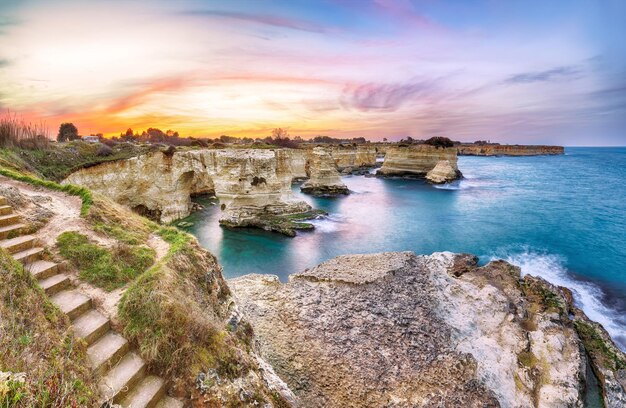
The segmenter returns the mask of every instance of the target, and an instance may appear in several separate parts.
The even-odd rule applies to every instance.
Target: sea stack
[[[425,178],[430,182],[434,184],[441,184],[449,182],[459,178],[460,172],[454,169],[448,160],[440,160],[433,169],[428,172]]]
[[[316,147],[309,156],[307,163],[307,173],[309,178],[301,187],[302,192],[318,196],[328,196],[345,195],[349,194],[349,190],[346,185],[342,182],[340,175],[335,166],[334,158],[324,148]]]
[[[454,147],[445,147],[423,144],[419,145],[399,146],[388,148],[382,168],[377,173],[377,175],[384,176],[403,176],[426,177],[428,173],[436,167],[439,162],[446,161],[456,174],[457,179],[460,175],[457,165],[457,149]]]

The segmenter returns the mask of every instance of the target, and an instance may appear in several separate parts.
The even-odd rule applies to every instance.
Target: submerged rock
[[[291,275],[288,283],[283,284],[273,275],[249,275],[228,281],[242,311],[250,320],[259,339],[262,353],[294,392],[302,406],[395,407],[465,406],[470,407],[582,407],[586,396],[587,363],[604,376],[598,376],[606,406],[619,407],[626,394],[622,380],[624,355],[602,331],[589,331],[586,341],[569,318],[570,313],[583,314],[569,302],[564,290],[532,276],[521,278],[519,268],[500,260],[478,268],[475,257],[448,253],[418,256],[410,252],[339,256],[300,274]],[[595,351],[589,349],[589,342],[595,344]]]
[[[453,167],[448,160],[441,160],[437,162],[435,167],[427,173],[426,178],[429,182],[436,184],[440,184],[452,181],[458,179],[460,176],[460,172]]]
[[[301,191],[305,193],[320,196],[331,196],[344,194],[349,194],[349,190],[341,179],[340,175],[335,166],[333,158],[324,148],[316,147],[310,154],[307,163],[307,172],[309,179],[301,185]]]

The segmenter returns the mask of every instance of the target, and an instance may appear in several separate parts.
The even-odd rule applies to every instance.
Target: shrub
[[[102,144],[99,148],[96,153],[96,156],[100,157],[104,157],[109,156],[113,154],[113,149],[110,147],[104,144]]]
[[[445,137],[437,136],[438,137],[433,137],[424,141],[424,145],[425,144],[437,147],[452,147],[455,145],[454,144],[449,138]]]

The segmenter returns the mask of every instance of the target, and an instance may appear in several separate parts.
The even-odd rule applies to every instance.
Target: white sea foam
[[[310,221],[309,222],[314,225],[317,232],[327,233],[332,232],[338,231],[341,227],[343,217],[336,215],[327,215],[329,216],[320,217]]]
[[[557,255],[541,253],[529,250],[521,252],[504,254],[501,256],[494,256],[490,259],[504,259],[510,263],[520,267],[522,276],[528,274],[540,277],[555,285],[567,287],[573,292],[576,305],[582,309],[591,320],[601,323],[621,349],[626,351],[626,325],[619,321],[620,315],[617,311],[613,310],[602,303],[603,295],[601,290],[591,283],[578,280],[572,277],[564,266],[565,260]]]

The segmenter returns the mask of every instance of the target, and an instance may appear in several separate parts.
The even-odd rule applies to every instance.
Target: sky
[[[60,122],[74,122],[81,134],[100,133],[113,136],[130,128],[140,131],[149,127],[178,130],[182,136],[216,137],[220,135],[265,137],[276,127],[287,128],[292,136],[364,137],[373,140],[445,136],[462,141],[485,140],[503,143],[582,145],[626,145],[626,0],[507,1],[503,0],[240,0],[221,1],[179,0],[0,0],[0,109],[18,114],[26,120],[46,124],[55,135]]]

